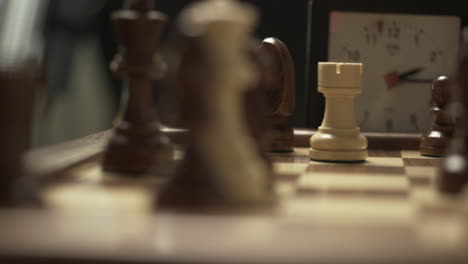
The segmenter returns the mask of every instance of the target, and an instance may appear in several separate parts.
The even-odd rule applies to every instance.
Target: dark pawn
[[[430,130],[422,136],[420,147],[421,154],[425,156],[442,157],[445,153],[449,142],[452,137],[454,129],[454,116],[447,108],[448,105],[451,99],[451,92],[450,81],[446,76],[442,76],[434,80],[432,90],[432,96],[435,106],[432,110],[435,116],[435,120]]]
[[[291,55],[286,45],[278,39],[274,38],[266,38],[258,48],[258,53],[263,56],[268,57],[268,61],[269,65],[263,71],[263,85],[267,96],[268,118],[272,126],[272,135],[268,150],[274,152],[290,152],[294,151],[294,132],[289,123],[289,118],[293,115],[295,106],[295,75],[294,66]]]
[[[126,0],[125,5],[127,9],[118,11],[111,16],[118,34],[118,38],[121,48],[111,65],[112,70],[124,78],[127,86],[127,96],[117,125],[114,130],[114,134],[111,138],[103,159],[103,168],[108,171],[139,174],[166,174],[172,155],[169,139],[161,132],[161,125],[158,120],[153,99],[153,81],[160,78],[164,73],[165,64],[161,60],[156,50],[166,23],[166,16],[152,9],[154,5],[153,1]]]
[[[448,194],[460,194],[468,184],[468,126],[468,75],[468,54],[465,54],[462,58],[458,67],[456,75],[456,90],[453,91],[457,94],[456,98],[460,98],[460,108],[464,110],[464,114],[457,116],[456,128],[453,139],[450,144],[449,154],[444,161],[439,177],[437,179],[437,187],[440,192]]]

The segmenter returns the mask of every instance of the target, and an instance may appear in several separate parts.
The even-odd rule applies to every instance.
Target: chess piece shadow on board
[[[441,157],[445,155],[446,149],[452,136],[455,124],[454,121],[454,117],[449,108],[449,104],[451,99],[451,84],[449,78],[445,76],[441,76],[434,80],[432,88],[432,96],[435,106],[432,110],[435,117],[434,123],[429,131],[422,136],[420,148],[421,154],[426,156]]]
[[[0,120],[1,124],[0,133],[0,207],[36,207],[42,205],[38,193],[38,183],[31,177],[27,174],[23,167],[23,155],[31,145],[31,131],[35,107],[35,100],[40,89],[44,82],[42,71],[33,60],[28,62],[20,63],[11,68],[0,65],[0,87],[1,91],[0,102]]]
[[[443,162],[438,176],[436,179],[437,188],[441,193],[450,194],[459,194],[468,187],[468,44],[465,42],[461,53],[462,55],[458,66],[455,75],[452,93],[454,98],[460,98],[459,101],[454,102],[460,106],[454,108],[461,108],[459,113],[455,112],[456,116],[456,122],[454,134],[450,143],[447,156]]]
[[[120,50],[111,65],[112,69],[124,79],[127,87],[127,93],[122,104],[122,109],[112,136],[105,152],[102,164],[103,170],[136,175],[143,175],[148,174],[162,176],[171,174],[173,151],[172,147],[167,136],[162,133],[160,124],[153,101],[153,88],[154,80],[163,77],[165,65],[157,51],[162,33],[167,19],[165,15],[153,10],[154,0],[126,0],[125,9],[117,11],[111,16],[116,29],[120,46]]]
[[[271,37],[264,39],[257,49],[258,56],[263,56],[266,62],[262,65],[262,76],[260,85],[267,95],[268,117],[271,127],[271,138],[268,150],[274,152],[292,152],[294,149],[294,131],[289,122],[289,118],[294,114],[295,100],[295,77],[294,64],[290,53],[286,45],[279,39]]]
[[[260,155],[245,119],[245,93],[247,89],[255,87],[256,77],[256,69],[246,50],[257,15],[253,8],[237,1],[217,0],[207,0],[193,4],[183,11],[179,19],[179,29],[185,42],[183,70],[184,85],[181,99],[182,113],[190,130],[187,151],[183,162],[176,175],[159,192],[156,205],[163,210],[204,211],[228,211],[262,207],[270,204],[273,200],[272,178],[267,164]]]

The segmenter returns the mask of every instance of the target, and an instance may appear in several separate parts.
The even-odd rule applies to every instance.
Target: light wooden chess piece
[[[256,69],[249,59],[246,49],[250,38],[250,34],[257,19],[257,14],[250,6],[236,1],[210,0],[196,3],[184,10],[179,21],[180,31],[192,44],[187,58],[193,58],[185,64],[187,77],[195,80],[190,87],[186,87],[186,94],[182,100],[186,100],[187,104],[182,104],[188,118],[188,125],[191,130],[189,144],[184,161],[178,173],[159,194],[158,201],[159,207],[174,209],[197,210],[205,208],[227,209],[263,206],[272,200],[272,179],[264,159],[259,155],[257,147],[249,131],[243,110],[246,90],[254,87],[257,80]]]
[[[363,64],[351,63],[320,63],[318,70],[318,91],[324,94],[326,101],[325,115],[321,126],[318,131],[310,140],[310,158],[314,160],[325,161],[350,162],[366,160],[368,154],[367,149],[367,139],[360,134],[360,130],[356,121],[354,107],[354,97],[361,92]]]

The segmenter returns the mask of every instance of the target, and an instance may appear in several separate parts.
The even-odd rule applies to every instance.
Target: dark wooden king
[[[159,12],[153,10],[155,2],[148,0],[126,0],[125,9],[115,12],[112,16],[112,20],[116,28],[120,49],[111,65],[112,69],[124,79],[127,87],[127,93],[124,99],[122,110],[104,156],[103,163],[103,169],[110,171],[138,174],[142,173],[159,174],[166,166],[165,161],[171,157],[169,140],[161,131],[161,126],[158,120],[153,99],[153,82],[164,75],[164,64],[156,51],[166,22],[166,16]]]

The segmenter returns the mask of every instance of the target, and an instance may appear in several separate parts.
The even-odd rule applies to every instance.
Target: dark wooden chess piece
[[[31,134],[36,104],[35,104],[37,96],[44,84],[44,74],[41,61],[43,56],[41,48],[41,33],[40,26],[43,15],[41,4],[33,4],[24,9],[18,8],[22,6],[17,1],[1,1],[0,6],[0,24],[2,28],[0,32],[0,207],[35,207],[41,205],[36,179],[30,176],[24,167],[25,152],[31,148]]]
[[[258,148],[252,136],[252,130],[245,119],[246,99],[246,90],[255,87],[256,70],[246,51],[250,32],[256,16],[252,8],[237,1],[215,0],[199,1],[183,11],[179,20],[179,27],[185,44],[182,67],[183,79],[179,83],[184,91],[181,96],[182,115],[190,132],[185,158],[178,172],[158,194],[158,207],[166,209],[203,212],[205,210],[228,210],[262,206],[272,202],[272,179],[268,166],[259,154]]]
[[[169,138],[161,132],[161,125],[158,120],[153,99],[153,81],[164,75],[165,64],[158,55],[157,50],[166,21],[165,15],[153,10],[154,2],[150,0],[126,0],[125,5],[126,9],[118,11],[112,15],[112,19],[118,33],[118,38],[121,48],[111,65],[113,70],[125,79],[128,91],[123,108],[112,137],[105,152],[102,165],[105,170],[125,173],[142,174],[146,173],[153,174],[165,174],[172,156]]]
[[[442,76],[434,80],[432,90],[432,96],[435,106],[432,110],[435,116],[435,120],[430,130],[422,136],[420,147],[421,154],[426,156],[441,157],[445,155],[446,149],[454,131],[454,117],[447,107],[451,99],[451,92],[450,81],[446,76]]]
[[[1,90],[0,103],[0,121],[1,125],[0,132],[0,207],[27,207],[40,205],[36,185],[31,178],[27,177],[26,173],[23,168],[22,155],[32,146],[30,141],[35,98],[41,84],[43,84],[41,71],[37,64],[32,61],[21,61],[12,68],[0,66],[0,86]]]
[[[272,137],[270,145],[268,149],[273,152],[290,152],[294,150],[294,132],[289,123],[289,118],[294,114],[295,100],[295,77],[294,66],[291,55],[286,45],[278,39],[274,38],[266,38],[258,48],[258,52],[264,56],[269,57],[269,66],[263,70],[265,71],[263,82],[268,102],[269,112],[268,116],[272,125]]]
[[[259,81],[253,85],[253,87],[245,93],[245,115],[250,132],[256,144],[260,156],[264,158],[267,164],[272,165],[267,152],[271,150],[272,132],[272,125],[269,118],[270,110],[268,103],[267,89],[273,85],[269,83],[272,79],[269,75],[270,73],[269,68],[272,62],[272,58],[266,54],[259,52],[260,41],[254,39],[247,52],[258,72],[259,77]]]
[[[457,70],[453,93],[455,98],[462,98],[458,103],[460,109],[463,109],[463,114],[457,113],[456,126],[453,138],[449,146],[449,153],[443,163],[439,174],[436,180],[437,188],[441,193],[450,194],[460,194],[468,184],[468,53],[462,56]]]

